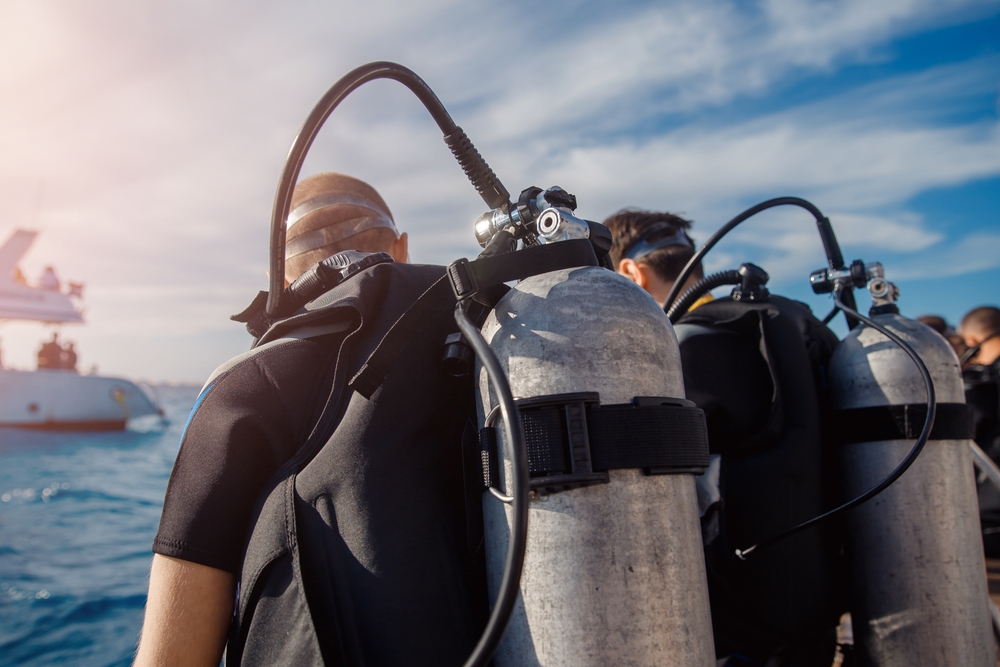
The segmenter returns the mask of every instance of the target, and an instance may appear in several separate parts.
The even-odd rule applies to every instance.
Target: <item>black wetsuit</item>
[[[975,426],[975,441],[994,461],[1000,464],[1000,358],[987,366],[978,365],[972,366],[962,371],[965,384],[966,402],[973,406]],[[988,557],[1000,557],[1000,491],[988,482],[978,484],[979,504],[985,551]]]
[[[445,338],[456,331],[453,296],[442,267],[385,263],[368,268],[307,305],[305,311],[271,328],[257,348],[221,367],[206,386],[193,409],[169,483],[154,552],[237,573],[240,593],[227,652],[227,665],[315,664],[426,665],[461,664],[473,649],[488,616],[480,499],[480,451],[475,429],[470,427],[473,377],[449,376],[441,362]],[[399,354],[366,389],[354,384],[399,317],[433,284],[445,287],[443,298],[425,302],[415,329],[392,345]],[[466,478],[477,482],[467,495]]]
[[[322,394],[318,389],[328,360],[336,353],[336,335],[306,340],[284,338],[264,345],[234,359],[218,369],[200,393],[182,436],[180,450],[168,484],[160,525],[152,549],[156,552],[238,574],[247,530],[259,495],[272,474],[298,451],[316,419]]]

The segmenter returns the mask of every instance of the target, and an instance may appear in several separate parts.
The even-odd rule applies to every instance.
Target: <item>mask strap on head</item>
[[[647,230],[622,253],[622,257],[638,261],[656,251],[673,246],[681,246],[694,249],[693,243],[683,230],[678,230],[673,234],[651,241],[647,239],[665,231],[674,231],[675,227],[669,223],[657,223]]]
[[[375,206],[369,200],[346,193],[329,193],[306,200],[290,211],[286,223],[286,227],[290,228],[307,215],[321,209],[341,205],[349,205],[367,209],[385,218],[394,230],[395,226],[387,212]]]
[[[999,329],[992,332],[983,340],[979,343],[967,349],[963,354],[960,360],[960,365],[963,367],[974,358],[977,356],[983,344],[994,338],[1000,337],[1000,329]]]
[[[381,227],[392,230],[398,239],[399,233],[394,223],[387,213],[366,200],[347,193],[331,193],[309,199],[295,207],[289,214],[286,225],[290,229],[297,223],[311,213],[328,208],[346,205],[368,210],[370,214],[357,217],[313,230],[293,238],[286,243],[286,259],[342,241],[368,230]]]

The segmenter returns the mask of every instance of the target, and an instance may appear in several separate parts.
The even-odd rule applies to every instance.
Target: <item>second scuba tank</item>
[[[667,317],[648,294],[625,278],[600,267],[554,271],[524,280],[506,294],[488,316],[482,331],[506,371],[524,423],[532,478],[528,540],[519,601],[494,661],[499,666],[716,665],[694,477],[709,463],[703,414],[685,399],[677,342]],[[485,543],[490,594],[495,599],[502,574],[511,518],[510,506],[487,493],[484,498]],[[512,472],[501,429],[493,439],[492,487],[503,489]],[[480,372],[480,423],[489,427],[496,400],[484,374]]]
[[[855,646],[861,664],[885,667],[917,665],[965,665],[985,667],[996,664],[968,432],[969,426],[958,359],[945,339],[925,325],[900,316],[892,302],[896,293],[892,288],[888,299],[876,299],[872,319],[894,332],[918,353],[932,376],[938,401],[937,416],[929,442],[906,473],[879,495],[848,513],[847,530],[853,581],[851,606]],[[872,327],[860,325],[838,345],[830,362],[830,386],[840,432],[842,472],[846,498],[857,496],[873,487],[901,462],[913,446],[926,416],[926,388],[918,369],[902,349]],[[883,280],[878,292],[885,293]]]

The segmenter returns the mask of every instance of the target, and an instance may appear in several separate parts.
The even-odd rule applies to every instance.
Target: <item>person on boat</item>
[[[58,340],[58,332],[53,332],[51,340],[42,344],[38,352],[37,359],[37,368],[40,370],[59,370],[62,366],[62,359],[63,349]]]
[[[615,270],[643,288],[663,307],[677,277],[683,268],[695,253],[694,242],[688,234],[692,222],[677,215],[666,212],[656,212],[625,208],[606,219],[603,223],[612,232],[613,240],[610,255]],[[700,262],[685,284],[681,293],[704,276]],[[692,305],[693,309],[711,300],[711,295],[707,294]]]
[[[60,281],[55,272],[54,267],[50,266],[46,266],[42,274],[39,279],[38,286],[42,289],[54,291],[59,291],[61,285]]]
[[[64,370],[68,370],[73,372],[77,372],[77,361],[78,359],[74,344],[73,342],[68,342],[63,350],[62,350],[60,367]]]
[[[974,430],[974,440],[994,461],[1000,463],[1000,309],[990,306],[974,308],[962,318],[958,331],[968,348],[963,358],[964,363],[963,374],[966,402],[973,407]],[[987,557],[995,558],[1000,557],[1000,491],[987,481],[981,480],[978,486],[979,506],[984,548]]]
[[[329,352],[320,344],[257,347],[249,364],[245,355],[219,368],[208,382],[188,422],[167,489],[162,516],[154,543],[148,602],[135,664],[141,666],[175,664],[218,666],[233,612],[235,584],[243,556],[242,549],[255,506],[268,478],[297,452],[314,420],[311,394]],[[346,249],[388,252],[397,262],[408,262],[407,234],[399,233],[387,205],[372,186],[345,174],[321,173],[300,181],[294,190],[287,227],[285,279],[290,283],[318,262]]]

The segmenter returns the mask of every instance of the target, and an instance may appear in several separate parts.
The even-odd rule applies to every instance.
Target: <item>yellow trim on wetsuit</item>
[[[714,296],[710,293],[706,293],[692,304],[688,310],[690,312],[701,306],[714,300]]]

